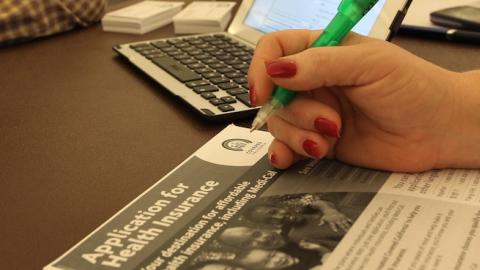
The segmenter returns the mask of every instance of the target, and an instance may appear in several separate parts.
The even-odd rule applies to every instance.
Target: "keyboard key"
[[[191,56],[184,54],[178,54],[180,55],[175,55],[174,58],[178,60],[182,60],[189,59],[193,60],[191,57]]]
[[[187,66],[190,68],[195,70],[196,69],[206,68],[204,67],[206,66],[200,63],[196,62],[197,63],[188,64]]]
[[[202,76],[208,79],[219,77],[223,76],[219,73],[215,72],[210,72],[208,73],[202,73]]]
[[[211,36],[204,36],[200,38],[205,41],[210,41],[215,40],[215,37]]]
[[[177,51],[177,48],[176,48],[172,46],[168,46],[170,47],[166,47],[160,48],[160,49],[165,52]]]
[[[202,92],[201,97],[208,100],[209,99],[217,98],[216,97],[216,95],[210,92],[206,92],[204,93],[203,94]]]
[[[150,60],[152,60],[152,59],[165,55],[162,53],[153,53],[155,54],[146,55],[145,57]]]
[[[164,41],[154,41],[156,42],[151,42],[152,45],[160,49],[168,47],[172,46],[171,45]]]
[[[194,56],[203,54],[203,51],[196,49],[194,50],[193,50],[186,52],[190,55]]]
[[[215,69],[227,68],[228,66],[223,63],[215,63],[217,64],[213,64],[209,65],[210,68]]]
[[[223,100],[222,101],[229,104],[235,103],[238,101],[233,97],[229,96],[226,96],[219,99]]]
[[[242,64],[243,62],[241,60],[237,59],[233,59],[233,55],[232,58],[232,59],[224,61],[227,64],[233,66],[233,65]]]
[[[239,86],[235,83],[231,82],[225,82],[227,83],[222,83],[218,85],[218,86],[224,90],[236,88]]]
[[[222,73],[226,74],[224,73],[229,73],[237,71],[232,68],[227,67],[225,68],[221,68],[217,69],[218,72]]]
[[[246,55],[239,57],[239,59],[248,63],[250,63],[252,58],[251,57],[250,55]]]
[[[173,76],[177,79],[182,82],[197,80],[201,79],[200,75],[192,71],[185,66],[177,62],[171,58],[166,56],[161,56],[157,58],[155,58],[151,61],[157,65]]]
[[[234,81],[235,82],[239,84],[241,84],[248,83],[248,79],[244,77],[239,77],[241,78],[235,78]]]
[[[184,42],[180,39],[169,39],[167,42],[174,45],[177,44]]]
[[[223,43],[225,44],[220,44],[215,46],[216,48],[221,49],[231,48],[231,45],[227,44]]]
[[[249,83],[246,83],[242,84],[242,87],[246,89],[249,89],[250,88],[248,84]]]
[[[218,56],[226,55],[225,54],[225,52],[221,50],[215,49],[211,52],[209,52],[211,55],[219,57]]]
[[[246,75],[240,72],[232,72],[230,73],[226,73],[225,76],[226,76],[233,79],[234,78],[244,77]]]
[[[212,57],[211,55],[207,54],[202,54],[194,56],[196,59],[201,60],[208,59]]]
[[[145,56],[148,55],[153,54],[151,53],[161,52],[161,51],[155,48],[149,48],[145,49],[137,50],[137,52]]]
[[[243,93],[245,94],[236,95],[236,98],[243,103],[249,107],[252,107],[250,103],[249,96],[249,94],[247,93]]]
[[[182,63],[187,65],[191,64],[195,64],[199,62],[195,59],[189,58],[188,58],[186,59],[181,60]]]
[[[213,64],[219,63],[219,60],[218,60],[214,58],[209,58],[211,59],[206,59],[202,61],[203,63],[208,65]]]
[[[210,83],[211,82],[214,84],[220,84],[225,83],[230,81],[230,79],[225,77],[216,77],[218,78],[214,78],[210,79]]]
[[[227,104],[221,104],[223,105],[219,105],[217,108],[223,112],[235,111],[234,110],[234,109],[231,105]]]
[[[201,37],[188,37],[184,39],[184,40],[188,42],[196,40],[197,40]]]
[[[197,48],[193,46],[188,46],[190,47],[181,48],[182,51],[186,52],[195,51],[193,50],[198,50]]]
[[[241,44],[238,44],[234,46],[236,46],[236,47],[241,49],[244,50],[248,49],[249,47],[245,45]]]
[[[195,69],[195,73],[196,72],[200,74],[206,73],[210,73],[213,72],[211,69],[204,67],[202,68]]]
[[[224,44],[224,41],[219,40],[215,40],[210,42],[208,42],[212,45],[219,45]]]
[[[233,60],[234,58],[232,55],[228,54],[224,55],[222,55],[217,57],[219,60],[224,61]]]
[[[205,52],[207,52],[213,55],[213,54],[218,52],[218,49],[212,46],[213,47],[209,47],[202,50]]]
[[[231,55],[237,56],[237,57],[249,55],[249,53],[242,51],[236,51],[231,53],[233,54]]]
[[[186,85],[187,87],[192,88],[196,87],[201,86],[209,85],[209,82],[205,80],[197,80],[199,81],[195,81],[187,82]]]
[[[248,68],[244,68],[244,69],[239,70],[245,74],[248,74],[249,69]]]
[[[174,44],[174,46],[181,49],[181,48],[185,48],[190,46],[190,44],[186,42],[179,42],[181,43]]]
[[[141,43],[137,44],[134,44],[130,45],[130,48],[136,50],[145,48],[149,48],[151,47],[150,44],[146,43]]]
[[[243,88],[234,88],[236,89],[231,89],[227,90],[227,93],[233,96],[236,96],[242,94],[248,93],[248,91]]]
[[[208,101],[213,105],[217,106],[225,103],[224,101],[218,98],[213,98]]]
[[[226,40],[230,40],[231,39],[223,34],[214,34],[213,37]]]
[[[188,40],[189,43],[193,45],[196,45],[205,43],[206,42],[200,39],[196,38],[197,39]]]
[[[242,51],[238,48],[234,47],[229,47],[231,48],[227,48],[223,50],[229,53],[232,53],[234,56],[233,52],[237,52]]]
[[[243,63],[241,64],[234,65],[232,66],[236,69],[241,69],[239,70],[247,68],[248,70],[249,66],[250,65]]]
[[[183,54],[183,52],[176,50],[177,51],[173,51],[165,52],[170,56],[176,56],[182,54]]]
[[[215,92],[220,90],[215,86],[213,85],[204,85],[206,86],[202,86],[194,87],[193,89],[195,92],[199,94],[207,92]]]
[[[207,43],[204,43],[196,45],[197,48],[199,49],[212,48],[210,47],[212,46]]]

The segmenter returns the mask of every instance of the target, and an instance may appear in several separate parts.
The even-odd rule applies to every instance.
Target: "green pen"
[[[310,47],[319,47],[334,46],[338,45],[351,30],[378,1],[379,0],[342,0],[337,10],[337,14],[323,31],[319,37],[312,43]],[[251,131],[257,130],[265,124],[269,117],[292,101],[298,92],[288,90],[288,89],[276,86],[269,102],[262,106],[256,116],[252,124]]]

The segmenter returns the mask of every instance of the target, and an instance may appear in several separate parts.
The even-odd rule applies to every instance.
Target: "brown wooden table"
[[[39,269],[63,253],[186,158],[226,125],[205,123],[176,99],[161,90],[159,86],[115,56],[110,48],[115,44],[169,36],[173,34],[171,25],[142,36],[102,32],[101,27],[96,26],[10,47],[0,48],[0,249],[0,269]],[[479,46],[397,37],[393,42],[437,64],[458,71],[480,68]],[[249,121],[240,121],[238,125],[247,125]]]

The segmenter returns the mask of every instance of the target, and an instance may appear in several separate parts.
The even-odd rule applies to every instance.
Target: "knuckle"
[[[318,48],[311,48],[306,50],[300,54],[297,60],[298,66],[299,64],[297,81],[294,83],[303,90],[311,90],[311,89],[323,86],[322,83],[324,79],[322,75],[324,73],[323,71],[331,65],[331,57],[326,53],[322,53],[322,50]]]
[[[330,54],[326,53],[322,53],[322,49],[320,48],[311,48],[305,51],[306,55],[306,57],[311,60],[309,60],[314,68],[318,68],[323,66],[328,65],[331,60]]]
[[[256,48],[258,48],[263,47],[263,46],[276,41],[278,38],[278,36],[279,32],[271,32],[273,33],[268,33],[260,37],[260,38],[257,42]]]

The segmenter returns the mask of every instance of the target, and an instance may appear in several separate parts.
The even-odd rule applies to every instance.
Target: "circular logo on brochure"
[[[244,139],[228,139],[223,142],[222,145],[225,149],[233,151],[244,151],[245,147],[250,144],[253,143],[252,141]]]

